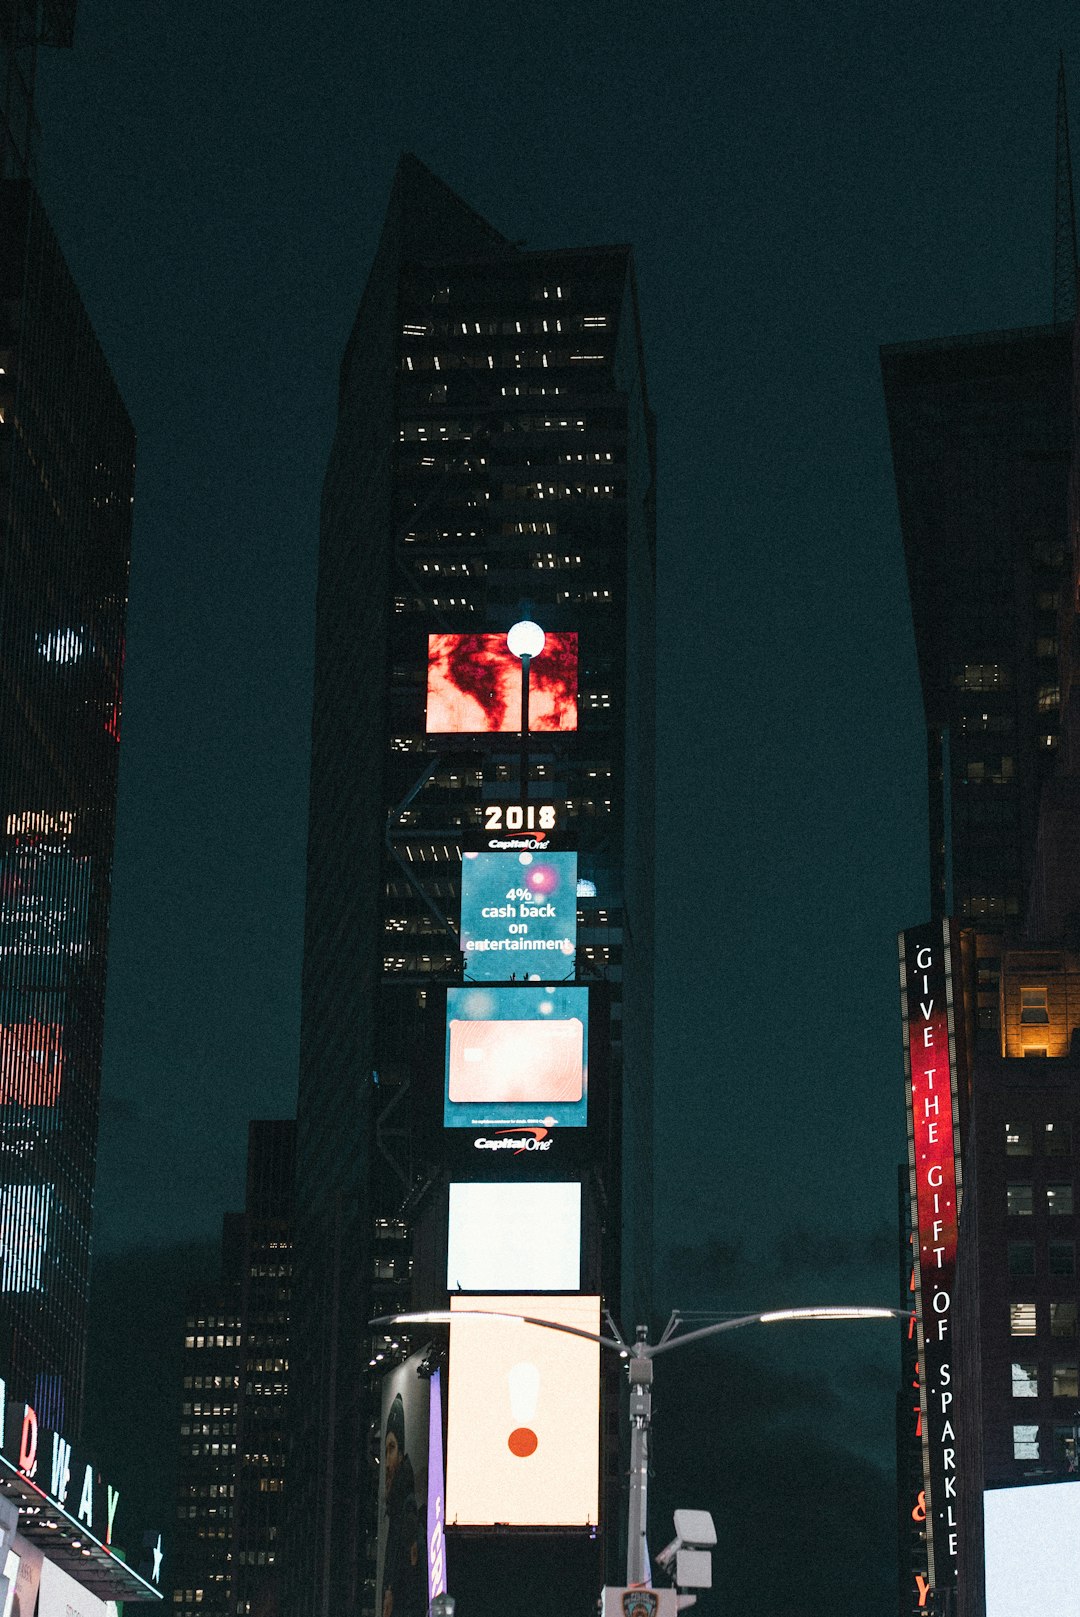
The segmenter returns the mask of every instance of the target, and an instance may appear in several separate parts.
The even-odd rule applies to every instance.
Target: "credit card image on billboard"
[[[428,636],[427,734],[517,732],[521,729],[521,662],[509,651],[504,634],[436,634]],[[531,661],[530,672],[529,727],[532,732],[577,731],[578,635],[574,633],[547,633],[543,651]]]
[[[464,852],[462,861],[461,926],[460,938],[467,978],[506,981],[509,977],[570,978],[574,976],[577,927],[577,852],[535,853],[527,850],[518,852]]]
[[[599,1345],[567,1333],[511,1320],[464,1317],[452,1320],[450,1333],[446,1513],[448,1524],[464,1526],[586,1527],[597,1523],[599,1500]],[[453,1313],[529,1315],[599,1334],[601,1301],[595,1296],[555,1297],[518,1294],[450,1299]]]
[[[581,1186],[579,1182],[468,1182],[449,1185],[447,1291],[574,1291],[580,1286],[581,1215]]]
[[[451,988],[447,995],[447,1010],[444,1125],[448,1127],[480,1127],[498,1125],[584,1126],[587,1119],[587,988],[535,987]]]

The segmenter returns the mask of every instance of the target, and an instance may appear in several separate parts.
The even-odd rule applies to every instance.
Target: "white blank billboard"
[[[576,1291],[580,1282],[581,1186],[578,1182],[450,1183],[449,1192],[447,1287],[448,1291]]]
[[[986,1589],[986,1617],[1080,1617],[1080,1482],[1063,1482],[986,1491],[983,1498],[984,1514]]]
[[[467,1317],[463,1311],[523,1315],[555,1321],[596,1335],[600,1328],[600,1299],[596,1296],[553,1297],[519,1295],[450,1298],[455,1317],[450,1330],[446,1500],[447,1525],[586,1526],[597,1523],[599,1498],[599,1345],[568,1333],[512,1320]]]

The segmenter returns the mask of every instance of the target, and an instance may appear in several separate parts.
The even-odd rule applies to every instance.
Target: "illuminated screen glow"
[[[437,634],[428,636],[427,732],[475,734],[521,730],[521,663],[509,651],[504,634]],[[543,652],[531,660],[530,673],[529,729],[534,732],[577,731],[578,634],[574,633],[548,633]]]
[[[580,1284],[581,1187],[579,1183],[517,1182],[450,1183],[449,1192],[447,1291],[575,1291]]]
[[[445,1127],[540,1126],[585,1126],[587,1115],[588,990],[584,987],[452,987],[447,994],[444,1120]]]
[[[39,988],[64,986],[70,962],[81,954],[86,944],[90,887],[90,859],[61,851],[27,846],[0,857],[0,956],[8,983]]]
[[[55,1106],[61,1086],[64,1054],[61,996],[15,994],[0,1026],[0,1104],[50,1108]]]
[[[464,1526],[583,1527],[597,1523],[599,1498],[599,1345],[580,1338],[516,1321],[463,1318],[452,1321],[450,1335],[446,1510],[448,1523]],[[596,1296],[552,1297],[518,1294],[450,1299],[452,1311],[506,1312],[527,1315],[599,1333],[601,1300]]]
[[[500,980],[527,975],[541,979],[574,975],[577,926],[577,853],[540,853],[526,852],[464,852],[462,862],[461,939],[466,975],[472,979]]]
[[[42,1260],[47,1246],[51,1201],[51,1188],[46,1186],[10,1184],[0,1187],[0,1293],[19,1293],[40,1289]]]
[[[1073,1481],[989,1490],[983,1496],[986,1587],[986,1617],[1080,1617],[1080,1482]]]
[[[103,1601],[87,1590],[55,1563],[45,1557],[41,1567],[37,1617],[115,1617],[116,1603]]]

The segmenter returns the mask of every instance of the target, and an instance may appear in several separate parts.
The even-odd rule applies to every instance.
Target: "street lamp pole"
[[[607,1337],[549,1320],[491,1310],[437,1310],[388,1316],[369,1321],[369,1328],[379,1329],[420,1324],[450,1324],[463,1318],[512,1320],[580,1337],[616,1353],[626,1362],[630,1387],[630,1467],[627,1530],[626,1586],[647,1586],[650,1580],[647,1540],[648,1510],[648,1459],[652,1414],[651,1397],[654,1359],[705,1338],[750,1326],[809,1321],[819,1322],[910,1318],[908,1310],[871,1306],[822,1306],[775,1310],[730,1317],[677,1335],[683,1316],[674,1311],[658,1343],[649,1343],[647,1326],[639,1325],[632,1345],[618,1335]]]
[[[546,637],[542,628],[530,619],[522,619],[513,625],[507,635],[507,644],[509,651],[521,661],[520,773],[520,786],[522,806],[526,806],[528,801],[530,673],[533,658],[540,655],[544,648]]]

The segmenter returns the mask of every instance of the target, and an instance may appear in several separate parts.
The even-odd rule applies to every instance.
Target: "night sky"
[[[896,1300],[896,1165],[904,1151],[895,933],[928,913],[923,729],[877,357],[879,343],[1046,322],[1051,315],[1055,72],[1059,47],[1080,63],[1080,24],[1072,1],[910,0],[903,7],[857,0],[494,5],[488,0],[185,0],[80,0],[75,51],[43,55],[38,76],[44,198],[140,436],[96,1230],[102,1289],[95,1343],[131,1327],[123,1277],[198,1267],[226,1209],[242,1206],[247,1119],[290,1114],[295,1103],[318,496],[333,429],[337,365],[371,261],[398,153],[410,148],[502,232],[535,248],[630,241],[636,252],[650,393],[659,424],[658,1246],[664,1308]],[[732,1524],[762,1497],[762,1464],[792,1526],[767,1572],[728,1569],[745,1610],[863,1612],[892,1604],[894,1333],[878,1326],[774,1331],[766,1360],[702,1356],[717,1439],[695,1456],[677,1448],[701,1418],[674,1361],[659,1374],[672,1470]]]

